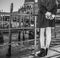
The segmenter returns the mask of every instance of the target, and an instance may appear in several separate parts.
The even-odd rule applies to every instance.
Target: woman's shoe
[[[46,54],[46,50],[42,48],[41,49],[41,50],[39,54],[36,54],[40,57],[44,57]]]
[[[48,48],[46,48],[46,56],[48,52]]]

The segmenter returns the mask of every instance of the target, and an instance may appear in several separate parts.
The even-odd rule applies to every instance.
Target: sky
[[[13,11],[18,11],[19,8],[23,6],[24,2],[24,0],[0,0],[0,11],[6,12],[10,12],[10,7],[12,2],[13,4],[14,8],[13,6]]]

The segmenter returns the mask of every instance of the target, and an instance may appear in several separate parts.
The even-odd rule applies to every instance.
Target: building
[[[24,6],[18,10],[18,13],[23,14],[32,14],[30,15],[34,14],[38,14],[38,3],[34,3],[34,0],[25,0]],[[28,16],[30,17],[26,16],[24,18],[26,23],[27,20],[30,21],[30,27],[32,23],[33,25],[34,23],[34,16]]]

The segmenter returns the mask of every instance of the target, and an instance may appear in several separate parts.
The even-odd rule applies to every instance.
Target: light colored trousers
[[[49,48],[51,40],[51,27],[47,27],[45,28],[41,28],[40,31],[40,42],[41,48]]]

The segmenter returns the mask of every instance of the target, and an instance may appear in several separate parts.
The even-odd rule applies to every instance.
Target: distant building
[[[31,14],[36,13],[37,15],[38,11],[38,2],[34,4],[34,0],[25,0],[24,6],[17,11],[20,13],[22,12],[26,14]]]
[[[25,0],[24,6],[18,10],[18,13],[23,14],[38,14],[38,3],[35,3],[34,5],[34,0]],[[24,16],[25,22],[28,18],[30,20],[33,25],[34,23],[34,16],[26,16],[25,18]],[[23,17],[22,16],[22,18],[23,18]]]

